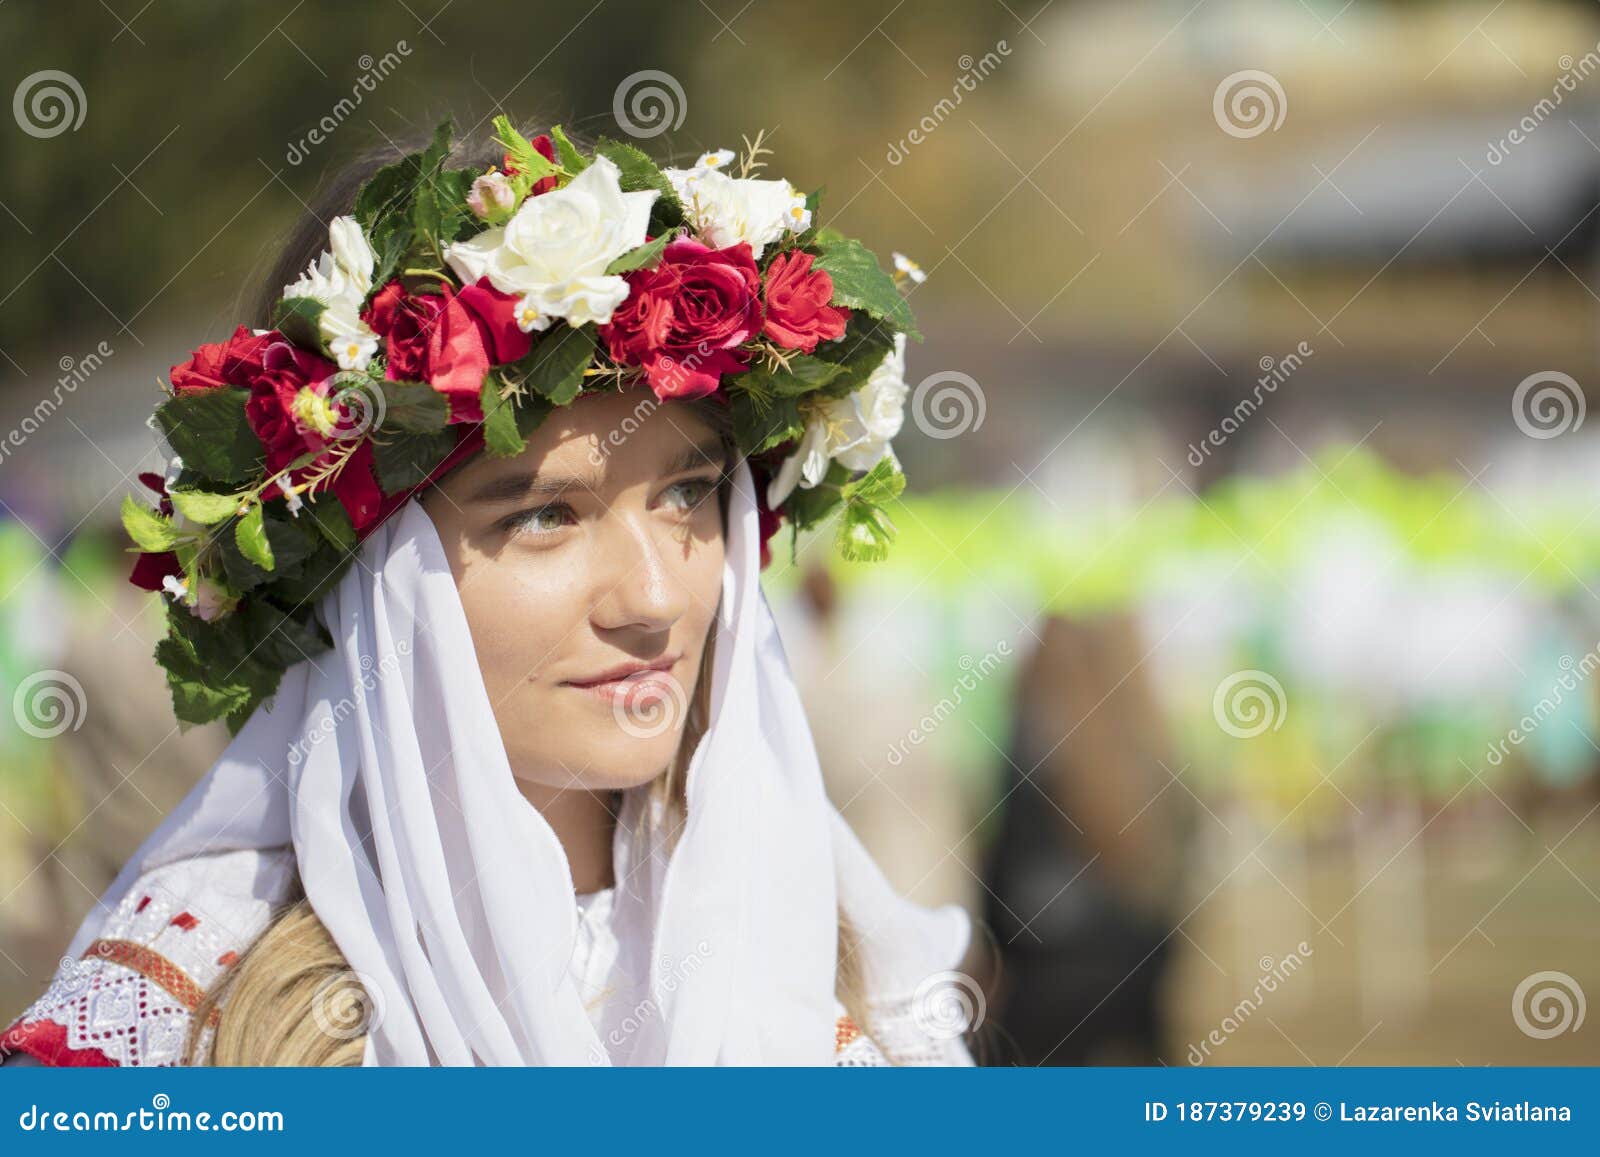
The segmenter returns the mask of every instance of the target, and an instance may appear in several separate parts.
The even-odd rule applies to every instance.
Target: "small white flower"
[[[173,454],[167,463],[164,474],[164,488],[169,491],[174,487],[183,468],[183,462],[180,456]]]
[[[702,154],[696,162],[694,169],[718,169],[732,161],[736,155],[733,150],[722,148]]]
[[[545,321],[563,317],[572,326],[609,323],[613,312],[627,298],[630,288],[623,276],[604,273],[611,260],[644,243],[656,190],[621,191],[619,167],[607,157],[599,157],[564,187],[527,200],[504,226],[491,228],[446,248],[446,261],[467,285],[486,277],[500,292],[520,294],[519,312],[530,303]]]
[[[184,600],[188,593],[188,587],[186,582],[174,575],[169,574],[163,578],[162,585],[163,591],[173,596],[175,600],[180,601]]]
[[[292,517],[297,517],[304,504],[298,493],[293,487],[293,483],[289,476],[286,472],[281,472],[272,479],[286,499],[287,508]]]
[[[340,369],[348,371],[364,371],[377,349],[378,340],[376,334],[363,334],[357,333],[336,338],[330,342],[330,350],[334,355]]]
[[[892,259],[897,281],[909,277],[914,284],[919,284],[925,281],[927,274],[922,269],[918,263],[901,253],[893,251]]]
[[[515,307],[515,318],[519,329],[523,332],[534,332],[546,330],[551,323],[551,318],[541,311],[538,301],[531,295],[520,300]]]
[[[466,197],[468,206],[475,216],[487,221],[500,221],[505,219],[515,207],[516,197],[514,188],[507,174],[496,171],[479,176],[474,181]]]
[[[826,400],[813,410],[799,447],[781,466],[769,485],[767,506],[775,511],[797,486],[812,488],[822,481],[833,459],[854,471],[869,470],[886,456],[899,467],[890,442],[901,430],[908,387],[905,381],[905,334],[897,333],[894,346],[860,389],[845,397]]]

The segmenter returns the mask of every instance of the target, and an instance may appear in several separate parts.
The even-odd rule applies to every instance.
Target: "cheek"
[[[561,653],[563,638],[570,636],[571,624],[584,614],[582,594],[573,584],[568,568],[549,569],[520,564],[508,553],[496,559],[480,557],[466,564],[460,583],[460,594],[487,690],[496,705]]]

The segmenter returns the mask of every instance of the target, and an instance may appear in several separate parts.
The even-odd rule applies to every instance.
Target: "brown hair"
[[[365,1047],[365,1014],[369,997],[303,893],[278,913],[266,930],[207,992],[193,1015],[187,1049],[188,1062],[218,1065],[359,1066]],[[393,155],[375,151],[361,157],[327,181],[280,248],[249,315],[265,328],[284,285],[294,280],[325,248],[329,218],[348,212],[361,185]],[[688,762],[708,724],[714,637],[704,649],[700,673],[681,743],[667,770],[646,788],[668,805],[669,841],[676,841],[687,811],[684,784]],[[836,992],[859,1028],[870,1033],[858,950],[860,937],[840,909]],[[685,402],[719,433],[728,459],[718,494],[726,527],[732,467],[738,456],[729,408],[708,398]],[[499,159],[500,149],[486,132],[476,132],[457,139],[448,162],[457,167],[487,168]]]

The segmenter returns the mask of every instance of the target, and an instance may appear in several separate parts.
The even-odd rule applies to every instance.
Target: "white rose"
[[[825,478],[830,461],[837,460],[854,472],[869,470],[886,456],[899,466],[890,443],[903,426],[904,404],[909,389],[904,380],[906,335],[898,332],[892,349],[860,389],[843,398],[826,400],[814,410],[797,451],[784,461],[768,487],[768,507],[775,510],[797,486],[812,488]]]
[[[325,347],[336,359],[342,370],[364,370],[378,347],[377,335],[358,317],[361,305],[372,284],[376,256],[357,221],[351,216],[335,217],[330,226],[330,251],[324,251],[299,280],[285,287],[283,298],[300,297],[316,300],[325,307],[319,318],[319,331]]]
[[[801,232],[810,225],[810,214],[805,208],[805,197],[784,179],[733,178],[716,168],[698,167],[691,169],[668,169],[664,171],[683,202],[686,214],[699,237],[713,248],[724,248],[742,241],[748,242],[755,258],[760,259],[765,246],[780,239],[786,231]]]
[[[469,285],[486,276],[499,291],[521,295],[519,310],[535,311],[546,325],[553,318],[565,318],[570,325],[605,324],[630,292],[625,278],[604,273],[611,261],[645,242],[650,211],[658,194],[655,189],[623,193],[620,186],[620,169],[607,157],[598,157],[565,187],[527,199],[504,226],[489,229],[446,248],[446,262]]]

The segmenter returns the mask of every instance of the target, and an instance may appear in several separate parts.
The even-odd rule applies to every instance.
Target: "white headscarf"
[[[741,461],[734,475],[707,730],[687,768],[687,823],[670,858],[657,824],[638,842],[630,834],[649,793],[633,788],[618,825],[616,917],[623,927],[651,928],[649,996],[627,1041],[600,1041],[568,966],[578,925],[573,883],[565,853],[549,823],[517,790],[480,670],[456,584],[431,519],[413,498],[366,539],[358,560],[317,607],[335,646],[289,669],[271,703],[257,709],[214,766],[135,854],[75,935],[74,957],[91,942],[110,907],[149,869],[202,853],[293,844],[306,896],[373,1000],[366,1064],[796,1064],[832,1061],[838,906],[842,905],[863,938],[863,975],[870,994],[908,998],[923,980],[957,966],[970,936],[969,918],[957,905],[926,909],[897,894],[826,796],[807,720],[759,578],[758,517],[749,465]]]

